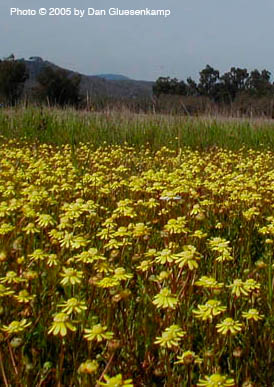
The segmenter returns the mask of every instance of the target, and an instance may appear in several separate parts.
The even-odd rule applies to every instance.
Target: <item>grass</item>
[[[193,118],[176,116],[131,114],[127,112],[121,113],[114,112],[96,113],[81,111],[76,111],[72,109],[62,110],[45,108],[41,109],[33,107],[26,109],[22,108],[7,110],[9,109],[0,109],[0,133],[7,138],[24,138],[31,141],[35,140],[56,145],[67,144],[77,145],[82,142],[91,142],[95,148],[105,144],[116,145],[126,143],[131,146],[140,147],[145,144],[155,151],[163,146],[167,146],[173,150],[187,145],[193,149],[207,149],[213,147],[220,147],[235,150],[245,147],[256,149],[274,149],[274,123],[270,120],[225,119],[218,117]]]

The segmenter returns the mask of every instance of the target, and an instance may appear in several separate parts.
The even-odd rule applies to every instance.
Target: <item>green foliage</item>
[[[219,71],[208,65],[207,65],[205,69],[203,69],[200,73],[200,79],[199,84],[198,86],[200,95],[207,96],[214,99],[214,98],[216,94],[217,83],[219,79]]]
[[[61,105],[59,106],[72,105],[77,106],[80,100],[79,96],[80,76],[70,77],[68,71],[61,69],[54,70],[52,67],[47,66],[42,70],[37,79],[40,85],[37,90],[38,94],[42,99],[46,99],[50,105]]]
[[[14,106],[21,95],[23,90],[25,80],[28,78],[28,75],[25,64],[22,62],[15,60],[12,54],[10,57],[0,61],[0,94],[2,98],[4,103],[8,105]]]
[[[247,89],[251,94],[256,96],[259,97],[267,95],[272,95],[273,97],[273,86],[270,82],[271,73],[270,72],[266,70],[262,70],[261,73],[256,69],[252,71],[247,79],[246,86],[247,84]]]
[[[158,79],[153,87],[153,92],[156,96],[160,96],[162,94],[170,94],[187,95],[187,86],[185,82],[183,81],[179,82],[176,78],[171,79],[170,77],[160,77]]]
[[[231,103],[235,99],[237,94],[246,90],[247,80],[250,77],[246,69],[232,67],[230,72],[225,73],[220,77],[221,83],[219,89],[218,101],[223,101],[227,103]]]
[[[153,88],[154,95],[158,97],[162,94],[189,96],[203,96],[207,97],[211,100],[220,103],[232,103],[236,97],[245,92],[249,96],[258,98],[265,97],[273,97],[274,91],[274,87],[271,81],[271,73],[266,70],[259,71],[256,69],[249,74],[246,68],[244,69],[232,67],[229,72],[225,72],[221,77],[219,71],[208,65],[200,72],[199,84],[198,84],[190,78],[188,78],[186,84],[183,80],[179,82],[176,78],[172,79],[169,77],[159,77]]]

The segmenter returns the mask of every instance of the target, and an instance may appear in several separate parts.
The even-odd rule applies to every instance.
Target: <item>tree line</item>
[[[189,97],[206,97],[216,103],[232,103],[239,95],[244,93],[249,96],[257,98],[274,96],[274,85],[271,81],[271,73],[267,70],[260,71],[256,69],[249,73],[247,69],[243,68],[237,68],[233,67],[221,76],[219,70],[215,69],[208,64],[199,74],[199,81],[195,82],[191,77],[180,81],[176,78],[164,77],[159,77],[153,87],[153,94],[157,97],[163,94],[168,95],[179,95]]]
[[[186,114],[191,115],[216,113],[241,116],[265,116],[274,118],[274,85],[271,81],[271,73],[267,70],[260,71],[256,69],[250,72],[246,69],[233,67],[227,72],[221,75],[219,71],[208,65],[199,73],[199,81],[197,82],[190,77],[180,81],[176,78],[164,77],[159,77],[153,87],[153,98],[135,99],[121,99],[106,97],[90,96],[89,103],[80,93],[80,87],[81,77],[63,69],[45,66],[37,76],[35,86],[30,89],[26,88],[26,82],[29,77],[28,69],[24,61],[16,60],[13,54],[8,57],[0,60],[0,105],[15,106],[26,94],[29,100],[40,103],[45,103],[50,106],[62,106],[71,105],[77,107],[93,108],[92,110],[102,110],[111,108],[118,109],[126,108],[130,111],[148,113]]]
[[[71,76],[70,72],[63,69],[54,69],[49,66],[45,66],[39,74],[37,78],[37,86],[32,89],[32,93],[34,98],[39,101],[45,101],[51,105],[58,105],[62,106],[69,105],[77,106],[80,102],[80,95],[79,91],[81,78],[77,75]],[[29,77],[29,73],[25,63],[19,60],[15,60],[14,55],[10,55],[10,56],[0,61],[0,101],[3,105],[14,106],[20,99],[23,93],[25,82]]]

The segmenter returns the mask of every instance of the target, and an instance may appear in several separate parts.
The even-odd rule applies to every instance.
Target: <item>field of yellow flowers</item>
[[[94,148],[88,143],[58,146],[9,139],[0,145],[0,369],[1,386],[169,386],[245,386],[271,386],[274,379],[273,355],[274,351],[273,281],[274,201],[274,153],[268,150],[227,150],[216,147],[211,150],[199,151],[183,148],[179,152],[163,147],[157,152],[143,146],[138,150],[125,144]]]

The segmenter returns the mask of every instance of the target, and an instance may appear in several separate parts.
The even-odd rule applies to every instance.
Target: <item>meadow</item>
[[[274,206],[274,126],[271,121],[136,115],[125,113],[96,113],[30,108],[0,111],[0,298],[0,378],[2,386],[136,386],[157,387],[272,386],[274,378],[273,355],[274,347],[273,280]]]
[[[202,150],[214,147],[218,147],[235,150],[245,147],[255,149],[274,149],[274,120],[259,118],[255,119],[234,118],[219,116],[194,117],[171,115],[147,114],[134,114],[125,109],[115,110],[107,110],[103,112],[76,111],[75,109],[63,109],[30,107],[26,108],[19,107],[10,109],[0,109],[0,122],[1,134],[6,138],[15,138],[57,145],[71,144],[72,146],[88,142],[94,147],[109,145],[121,145],[125,143],[137,149],[144,145],[149,147],[152,151],[158,150],[163,146],[179,151],[182,146]]]

